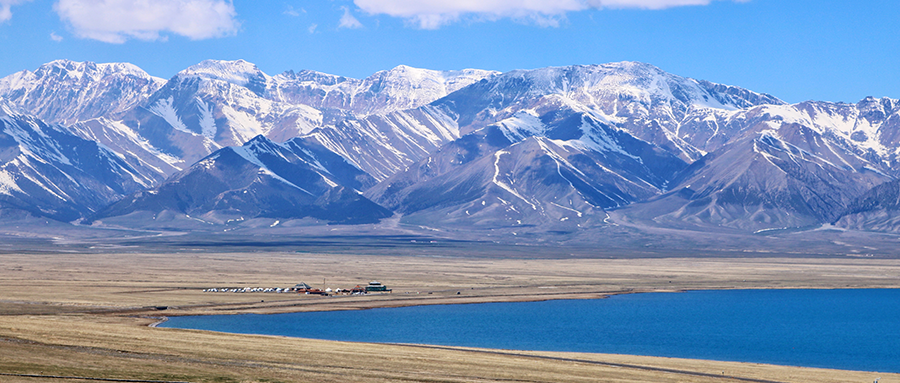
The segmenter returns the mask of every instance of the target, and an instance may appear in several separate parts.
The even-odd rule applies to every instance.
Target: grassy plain
[[[402,345],[387,345],[226,334],[146,327],[159,316],[251,312],[260,313],[350,309],[407,305],[600,297],[608,294],[648,291],[674,291],[687,289],[900,287],[900,260],[864,258],[764,258],[516,259],[344,255],[283,252],[259,253],[123,254],[0,254],[0,375],[0,382],[83,381],[78,378],[160,381],[225,382],[507,381],[710,382],[737,381],[814,382],[900,382],[900,375],[635,356],[486,350]],[[315,287],[347,288],[379,279],[393,289],[392,294],[330,297],[264,293],[208,293],[201,290],[216,287],[288,287],[303,281]]]

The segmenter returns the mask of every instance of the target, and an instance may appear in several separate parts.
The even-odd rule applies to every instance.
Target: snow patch
[[[198,64],[194,65],[179,73],[179,76],[183,76],[198,77],[208,79],[224,81],[230,83],[241,86],[246,86],[252,77],[262,76],[268,80],[270,78],[264,74],[252,63],[242,60],[231,61],[217,60],[205,60]]]
[[[550,204],[563,209],[566,210],[576,213],[579,218],[583,217],[583,213],[575,209],[569,208],[553,202],[550,202]]]
[[[210,140],[214,140],[217,130],[212,112],[208,104],[198,97],[196,100],[197,105],[200,115],[199,121],[201,128],[201,134]]]
[[[12,196],[12,190],[24,194],[24,192],[16,183],[14,179],[10,173],[5,170],[0,170],[0,193],[5,195]]]
[[[522,200],[532,207],[533,210],[538,210],[536,206],[531,202],[526,199],[522,196],[513,188],[505,183],[500,181],[499,178],[500,169],[499,166],[500,159],[503,154],[511,154],[508,152],[502,150],[495,153],[494,158],[495,156],[494,168],[495,166],[495,173],[493,177],[493,183],[512,194],[518,198]]]
[[[159,100],[148,108],[148,110],[155,115],[162,118],[171,126],[177,130],[190,134],[193,134],[181,120],[177,113],[177,111],[174,106],[174,97],[170,96],[169,98]]]
[[[317,172],[328,186],[332,188],[337,188],[339,185],[335,182],[330,179],[324,175],[318,172]]]
[[[539,136],[544,134],[546,127],[533,110],[525,110],[517,112],[513,117],[508,118],[497,123],[496,125],[508,140],[513,143],[521,141],[528,137],[535,136]]]
[[[242,144],[257,136],[266,132],[262,125],[256,116],[262,117],[262,113],[251,114],[234,108],[229,105],[223,105],[221,110],[229,122],[229,127],[231,128],[232,138],[235,144]]]

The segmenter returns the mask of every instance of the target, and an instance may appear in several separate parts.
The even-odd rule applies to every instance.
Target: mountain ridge
[[[213,217],[236,215],[275,217],[276,208],[259,199],[248,202],[235,194],[250,190],[274,201],[281,197],[290,219],[309,217],[332,223],[355,221],[329,216],[324,207],[359,202],[372,213],[366,223],[391,215],[379,203],[401,214],[400,223],[517,231],[525,227],[571,233],[614,225],[606,211],[663,226],[694,230],[725,228],[750,232],[840,223],[844,214],[879,214],[893,205],[856,201],[900,175],[900,100],[868,97],[854,104],[808,101],[791,105],[773,96],[738,87],[678,76],[646,63],[625,62],[518,70],[503,73],[482,70],[438,71],[400,66],[357,79],[304,70],[270,76],[248,61],[207,60],[182,70],[168,80],[155,78],[129,63],[100,64],[59,60],[0,79],[0,99],[9,113],[40,119],[24,124],[49,128],[82,147],[93,141],[100,152],[112,154],[114,167],[138,180],[128,187],[93,185],[114,190],[99,193],[121,203],[113,211],[134,213],[130,206],[149,206],[164,185],[172,196],[199,198],[188,210],[166,202],[157,205],[180,214]],[[278,159],[275,171],[250,151],[262,148]],[[855,228],[891,231],[900,223],[894,220]],[[65,217],[82,218],[101,208],[95,203]],[[199,181],[179,192],[173,190],[188,174]],[[217,193],[200,193],[198,187],[225,184]],[[99,171],[76,161],[72,171]],[[230,185],[222,174],[251,183]],[[15,173],[2,173],[2,180],[15,179]],[[870,213],[859,206],[882,209]],[[7,181],[6,192],[16,190]]]

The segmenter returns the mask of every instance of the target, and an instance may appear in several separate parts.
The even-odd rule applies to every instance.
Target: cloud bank
[[[130,39],[146,40],[150,41],[164,39],[163,34],[170,33],[196,40],[234,35],[240,26],[232,2],[224,0],[155,0],[151,1],[117,0],[59,0],[53,7],[63,21],[67,22],[76,36],[111,43],[123,43]],[[0,0],[0,4],[5,1],[11,0]]]
[[[557,26],[560,18],[569,12],[591,9],[614,8],[661,9],[682,6],[707,5],[714,0],[558,0],[554,1],[534,0],[354,0],[355,5],[369,14],[383,14],[406,19],[418,27],[424,29],[435,29],[458,20],[464,16],[470,15],[490,19],[510,18],[530,20],[544,26]],[[733,0],[741,2],[750,0]]]

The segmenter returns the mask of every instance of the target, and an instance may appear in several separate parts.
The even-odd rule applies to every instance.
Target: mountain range
[[[400,66],[361,80],[311,71],[288,71],[271,77],[248,61],[203,61],[164,81],[126,63],[100,64],[59,60],[0,79],[0,210],[4,215],[29,214],[83,226],[149,228],[215,227],[265,221],[271,226],[290,221],[310,225],[375,223],[386,220],[410,227],[454,232],[577,235],[627,223],[698,232],[764,233],[775,230],[813,230],[824,226],[845,230],[900,233],[900,100],[868,97],[855,104],[811,101],[791,105],[773,96],[737,87],[677,76],[646,63],[629,62],[520,70],[503,73],[483,70],[437,71]]]

